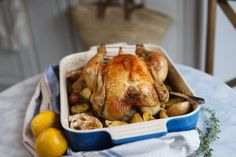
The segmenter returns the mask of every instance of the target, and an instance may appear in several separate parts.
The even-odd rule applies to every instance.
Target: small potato
[[[184,102],[177,103],[172,105],[166,109],[167,115],[170,116],[170,117],[183,115],[189,113],[191,109],[191,105],[188,101],[184,101]]]
[[[89,108],[90,107],[86,104],[82,104],[80,105],[75,105],[71,107],[71,110],[72,114],[75,114],[84,112],[88,110]]]
[[[144,112],[143,115],[143,120],[146,121],[154,120],[155,118],[147,112]]]
[[[71,106],[75,105],[79,103],[80,97],[78,94],[74,93],[73,93],[69,96],[68,100],[70,105]]]
[[[105,123],[107,127],[111,125],[112,123],[113,122],[109,120],[105,120]]]
[[[112,127],[124,125],[128,124],[128,123],[121,121],[112,121],[106,120],[105,123],[108,127]]]
[[[160,110],[159,117],[162,118],[168,118],[168,116],[166,112],[166,110],[162,110],[161,112]]]
[[[132,118],[130,122],[133,123],[140,122],[144,121],[143,120],[140,114],[139,113],[135,113]]]
[[[170,100],[164,103],[164,104],[166,108],[170,107],[171,105],[181,102],[185,101],[183,100],[185,99],[178,97],[170,99],[168,99]]]
[[[84,99],[89,100],[91,95],[91,91],[87,88],[84,88],[80,93],[80,94]]]

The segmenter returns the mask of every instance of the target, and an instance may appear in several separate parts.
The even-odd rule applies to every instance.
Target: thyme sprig
[[[219,137],[220,129],[219,120],[216,115],[214,110],[209,108],[210,107],[201,107],[203,108],[201,109],[209,114],[209,121],[206,121],[206,131],[202,131],[198,128],[196,128],[200,136],[200,146],[196,153],[196,156],[200,156],[203,155],[205,157],[211,157],[214,150],[211,147],[211,143],[215,141],[220,138]]]

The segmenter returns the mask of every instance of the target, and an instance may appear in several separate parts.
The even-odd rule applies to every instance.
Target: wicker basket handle
[[[134,0],[124,0],[123,4],[124,14],[124,18],[127,20],[131,18],[131,13],[136,9],[145,7],[144,6],[144,0],[142,0],[139,4],[135,4]],[[104,18],[105,14],[105,11],[107,7],[114,4],[113,0],[99,0],[97,4],[97,14],[98,18]]]

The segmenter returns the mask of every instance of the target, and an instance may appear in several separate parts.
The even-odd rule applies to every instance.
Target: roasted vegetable
[[[191,105],[188,101],[184,101],[184,102],[177,103],[172,105],[166,109],[166,111],[169,117],[170,115],[170,117],[182,115],[189,113],[191,109]]]
[[[84,88],[80,93],[81,97],[82,97],[87,100],[89,100],[91,95],[91,91],[87,88]]]
[[[159,114],[159,117],[162,118],[168,118],[168,114],[167,116],[166,110],[161,110]]]
[[[139,113],[135,113],[132,118],[130,122],[131,123],[142,122],[143,120],[140,114]]]
[[[112,121],[106,120],[105,123],[108,127],[111,127],[124,125],[128,124],[128,123],[121,121]]]
[[[71,107],[72,106],[78,104],[80,100],[80,96],[78,94],[74,93],[73,93],[69,96],[68,100]]]
[[[147,112],[144,112],[143,115],[143,120],[145,121],[154,120],[155,118]]]
[[[181,102],[185,101],[183,100],[185,99],[178,97],[174,98],[169,99],[169,101],[168,101],[164,103],[163,103],[166,108],[170,107],[171,105]]]
[[[83,104],[79,105],[75,105],[71,107],[71,113],[74,114],[81,113],[87,111],[89,108],[90,107],[86,104]]]

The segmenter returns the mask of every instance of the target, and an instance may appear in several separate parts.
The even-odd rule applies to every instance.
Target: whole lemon
[[[31,129],[35,137],[37,137],[40,133],[46,129],[51,128],[58,128],[60,127],[60,123],[59,116],[58,114],[52,111],[45,111],[40,113],[34,117],[31,123]]]
[[[67,148],[67,142],[65,137],[61,131],[57,129],[53,128],[49,128],[40,133],[39,135],[36,139],[35,146],[36,151],[40,157],[58,157],[62,156],[65,152]]]

